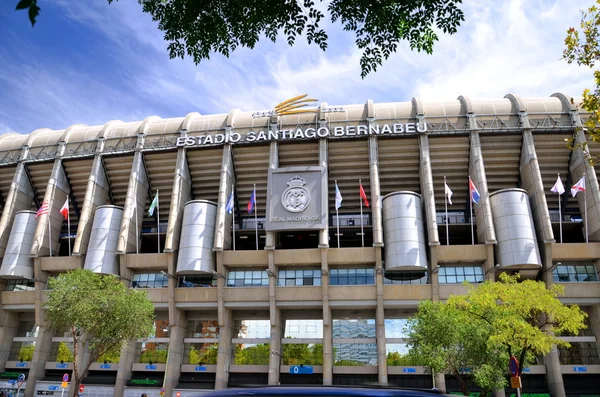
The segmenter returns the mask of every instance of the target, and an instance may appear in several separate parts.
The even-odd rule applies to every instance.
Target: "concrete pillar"
[[[525,129],[523,132],[523,139],[521,156],[519,169],[523,188],[528,192],[532,212],[539,241],[543,243],[555,242],[554,237],[541,174],[533,137],[531,130]],[[522,116],[521,121],[525,120],[527,116]]]
[[[172,252],[178,249],[185,202],[191,200],[192,194],[192,181],[190,176],[185,148],[179,148],[177,156],[171,201],[169,212],[169,217],[164,252]]]
[[[98,206],[106,204],[109,196],[109,183],[105,171],[101,155],[96,154],[94,158],[90,176],[88,181],[85,195],[81,210],[77,231],[75,242],[73,248],[73,255],[82,255],[86,254],[92,227],[95,211]]]
[[[178,309],[173,313],[169,313],[170,336],[169,347],[164,386],[166,390],[165,395],[171,396],[179,381],[181,373],[181,366],[183,362],[184,352],[184,339],[186,334],[187,320],[186,314],[182,309]],[[175,321],[171,322],[172,317]]]
[[[483,265],[484,265],[484,275],[485,280],[495,281],[496,269],[494,257],[494,245],[490,244],[486,244],[486,260]]]
[[[281,311],[276,305],[276,298],[277,270],[274,261],[274,251],[269,249],[268,254],[269,291],[270,329],[271,329],[270,336],[270,348],[271,354],[269,360],[269,364],[268,385],[275,385],[279,384],[280,366],[283,353],[281,341],[282,335],[282,326]]]
[[[382,214],[382,199],[380,189],[379,171],[378,152],[378,141],[376,135],[369,136],[369,162],[370,172],[371,194],[372,234],[373,232],[373,246],[378,247],[383,247],[383,237]],[[369,121],[369,125],[374,122],[373,121]]]
[[[329,248],[329,209],[328,205],[324,207],[324,212],[323,216],[327,219],[326,225],[324,229],[319,231],[319,248]],[[319,140],[319,166],[324,167],[328,174],[328,141],[324,137]],[[324,191],[321,193],[326,197],[328,197],[328,184],[325,184]],[[326,126],[326,123],[324,121],[320,121],[320,126]]]
[[[377,351],[378,373],[378,383],[381,385],[388,385],[387,361],[386,348],[385,321],[384,301],[383,278],[382,250],[381,247],[375,247],[375,265],[377,298],[376,315],[376,337]]]
[[[219,337],[218,354],[215,384],[215,390],[224,389],[228,387],[229,373],[229,366],[231,361],[232,349],[232,344],[231,340],[233,335],[233,310],[226,308],[221,309],[219,305]]]
[[[35,192],[27,173],[25,166],[22,162],[17,164],[16,171],[2,210],[2,214],[0,218],[0,257],[4,257],[5,250],[12,227],[15,213],[19,211],[30,209],[35,196]]]
[[[235,172],[233,164],[232,152],[232,148],[230,144],[226,144],[223,148],[223,154],[221,168],[221,173],[218,198],[217,214],[215,234],[213,249],[216,251],[221,251],[225,249],[231,249],[232,245],[232,226],[233,214],[229,214],[225,209],[235,183]]]
[[[587,225],[589,241],[600,241],[600,188],[594,167],[591,163],[591,156],[587,144],[584,132],[580,130],[574,134],[574,144],[569,167],[571,173],[573,184],[577,183],[585,172],[585,182],[586,188],[585,192],[579,192],[576,197],[583,218],[585,216],[584,207],[587,200]],[[585,237],[585,225],[582,225],[584,235]]]
[[[596,339],[596,346],[600,355],[600,304],[595,304],[590,307],[589,316],[589,321],[591,330]]]
[[[278,156],[278,141],[274,141],[270,143],[269,160],[269,169],[276,169],[279,167]],[[266,235],[265,250],[271,250],[275,249],[276,243],[275,239],[276,235],[275,232],[266,231]],[[277,125],[272,125],[271,128],[273,130],[277,130]]]
[[[136,253],[145,211],[145,204],[148,198],[149,186],[149,182],[143,159],[143,154],[138,146],[133,158],[132,168],[127,191],[117,246],[116,254]],[[139,140],[144,140],[140,136]]]
[[[444,373],[436,373],[434,376],[434,387],[438,389],[440,392],[445,393],[446,391],[446,386],[445,377]]]
[[[440,245],[436,218],[437,213],[436,211],[434,190],[429,147],[428,136],[424,134],[419,135],[420,155],[420,173],[421,195],[424,203],[427,226],[429,245]]]
[[[64,218],[60,211],[70,193],[70,187],[60,158],[56,158],[54,162],[52,171],[45,191],[43,203],[47,203],[49,210],[48,214],[43,214],[38,217],[37,224],[30,253],[30,257],[52,256],[58,253],[60,232],[64,221]],[[49,231],[48,224],[50,223],[50,242],[48,235]],[[51,242],[52,253],[50,253],[50,244]]]
[[[121,350],[116,380],[114,390],[114,396],[124,396],[124,389],[128,380],[131,379],[132,373],[132,366],[135,360],[136,341],[126,344],[125,344]]]
[[[20,314],[19,312],[4,310],[0,309],[0,371],[4,373],[6,363],[9,357],[13,339],[16,336],[20,320]],[[3,283],[0,287],[4,287]]]
[[[440,300],[439,291],[439,276],[438,278],[439,273],[438,254],[437,249],[438,251],[438,245],[434,245],[429,247],[430,253],[430,266],[431,270],[430,275],[430,280],[432,292],[432,298],[431,296],[432,301],[436,302]]]
[[[332,317],[329,302],[329,287],[330,279],[326,248],[322,248],[321,250],[322,294],[323,326],[323,385],[333,385],[333,344]]]
[[[476,220],[476,232],[477,238],[480,243],[496,243],[495,229],[494,228],[486,176],[484,162],[482,154],[479,132],[472,130],[470,136],[470,150],[469,173],[481,196],[478,204],[473,204],[473,210]]]
[[[25,392],[25,397],[33,397],[35,394],[36,383],[44,378],[45,374],[45,365],[49,358],[52,342],[55,331],[40,324],[38,335],[35,344],[36,347],[27,380],[27,384]]]

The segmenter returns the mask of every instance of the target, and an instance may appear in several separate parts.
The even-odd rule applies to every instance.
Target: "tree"
[[[328,36],[321,23],[325,16],[321,6],[313,0],[265,0],[252,2],[235,0],[213,0],[207,1],[185,0],[138,0],[145,12],[150,14],[164,35],[171,58],[190,56],[196,64],[205,59],[209,59],[212,53],[219,53],[228,57],[238,47],[254,48],[263,35],[274,42],[282,34],[290,46],[294,45],[298,36],[306,35],[307,43],[316,45],[326,51]],[[401,41],[408,41],[411,49],[431,54],[438,35],[435,29],[441,30],[445,34],[454,34],[465,16],[458,6],[462,0],[398,0],[382,1],[360,0],[328,0],[327,11],[332,22],[340,22],[344,30],[354,32],[356,37],[355,43],[362,52],[360,61],[362,78],[373,71],[396,50]],[[40,12],[37,0],[19,0],[16,10],[28,10],[30,20],[33,27]]]
[[[123,344],[148,336],[153,331],[154,307],[143,291],[125,287],[118,277],[110,275],[100,275],[81,268],[60,275],[49,280],[49,289],[44,307],[48,327],[52,329],[68,329],[72,331],[74,367],[70,390],[72,395],[78,390],[82,379],[87,375],[90,365],[106,354],[120,350]],[[86,346],[89,355],[86,359],[82,351]]]
[[[522,375],[523,368],[527,366],[533,356],[543,356],[550,352],[554,345],[567,347],[571,345],[556,336],[565,333],[576,335],[586,327],[584,320],[588,316],[577,305],[567,306],[560,302],[558,296],[564,294],[564,287],[554,284],[547,288],[544,282],[529,280],[519,281],[518,275],[512,276],[500,274],[500,282],[486,281],[474,289],[472,285],[467,295],[450,296],[447,302],[448,307],[463,313],[467,322],[476,325],[489,334],[488,345],[494,349],[503,350],[505,357],[515,355],[519,362],[518,374]]]
[[[596,5],[591,6],[587,11],[582,11],[582,15],[580,25],[580,31],[571,26],[567,32],[567,36],[565,39],[565,48],[563,52],[564,59],[570,64],[575,63],[581,66],[586,66],[591,69],[595,68],[600,60],[600,32],[599,28],[600,24],[600,0],[596,0]],[[594,79],[594,87],[591,89],[585,89],[583,93],[583,100],[581,106],[590,114],[589,119],[584,123],[588,133],[593,141],[600,142],[600,71],[595,69],[593,73]]]
[[[493,345],[488,343],[490,338],[493,334],[493,330],[490,324],[471,321],[468,313],[440,302],[424,301],[419,305],[416,315],[408,320],[407,327],[408,345],[410,350],[406,361],[420,362],[424,365],[429,366],[434,373],[444,373],[449,374],[456,378],[464,395],[470,395],[467,381],[470,377],[481,389],[481,396],[484,397],[493,390],[503,388],[506,384],[505,376],[508,360],[508,356]],[[388,355],[388,362],[395,357]]]

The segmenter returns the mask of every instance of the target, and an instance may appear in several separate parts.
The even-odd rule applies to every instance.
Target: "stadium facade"
[[[59,131],[40,129],[26,135],[9,133],[0,137],[0,246],[2,290],[0,312],[0,367],[4,368],[0,389],[17,389],[11,379],[25,373],[25,395],[59,395],[62,375],[72,369],[68,329],[58,333],[45,327],[42,305],[48,278],[81,266],[99,273],[115,274],[133,288],[145,288],[156,309],[156,333],[127,347],[117,356],[93,364],[85,383],[85,396],[158,396],[163,385],[168,396],[190,396],[209,389],[245,384],[356,384],[373,383],[460,391],[452,376],[430,375],[425,367],[405,366],[395,353],[407,352],[403,325],[422,299],[443,300],[467,290],[462,281],[474,283],[497,278],[502,271],[565,286],[564,303],[580,305],[589,315],[587,330],[578,336],[564,336],[573,344],[570,349],[555,349],[528,368],[523,378],[524,392],[560,396],[600,395],[599,337],[600,333],[600,285],[597,272],[600,255],[600,192],[597,175],[589,158],[600,151],[581,128],[586,116],[569,96],[556,94],[543,98],[521,98],[515,95],[493,100],[458,99],[444,102],[416,99],[402,103],[372,103],[331,107],[324,103],[312,111],[279,106],[270,112],[250,113],[234,109],[228,114],[204,116],[193,112],[182,118],[164,119],[153,116],[139,122],[111,121],[101,126],[74,125]],[[559,175],[568,191],[560,196],[550,191]],[[572,198],[568,189],[583,177],[585,189]],[[477,190],[478,202],[471,207],[469,177]],[[444,180],[453,192],[447,211]],[[60,213],[68,202],[68,222]]]

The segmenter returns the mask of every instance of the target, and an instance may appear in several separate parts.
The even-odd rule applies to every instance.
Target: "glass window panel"
[[[321,286],[321,282],[322,284],[321,278],[318,278],[314,280],[314,285],[317,286]]]
[[[451,284],[453,283],[457,283],[457,277],[452,275],[453,276],[448,276],[447,279],[447,283]]]

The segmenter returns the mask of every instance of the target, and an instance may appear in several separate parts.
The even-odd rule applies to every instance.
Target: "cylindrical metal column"
[[[215,256],[213,250],[215,231],[215,227],[217,212],[217,205],[211,201],[203,200],[194,200],[185,204],[178,260],[177,263],[177,274],[212,273],[216,268]]]
[[[123,208],[115,206],[99,206],[96,211],[89,242],[87,255],[85,261],[84,268],[96,273],[119,275],[120,271],[119,262],[116,254],[117,244],[119,236],[120,227],[123,215]]]
[[[34,269],[33,262],[30,256],[30,252],[32,245],[37,223],[35,217],[36,213],[33,211],[21,211],[16,213],[0,270],[0,276],[4,278],[33,278]]]

